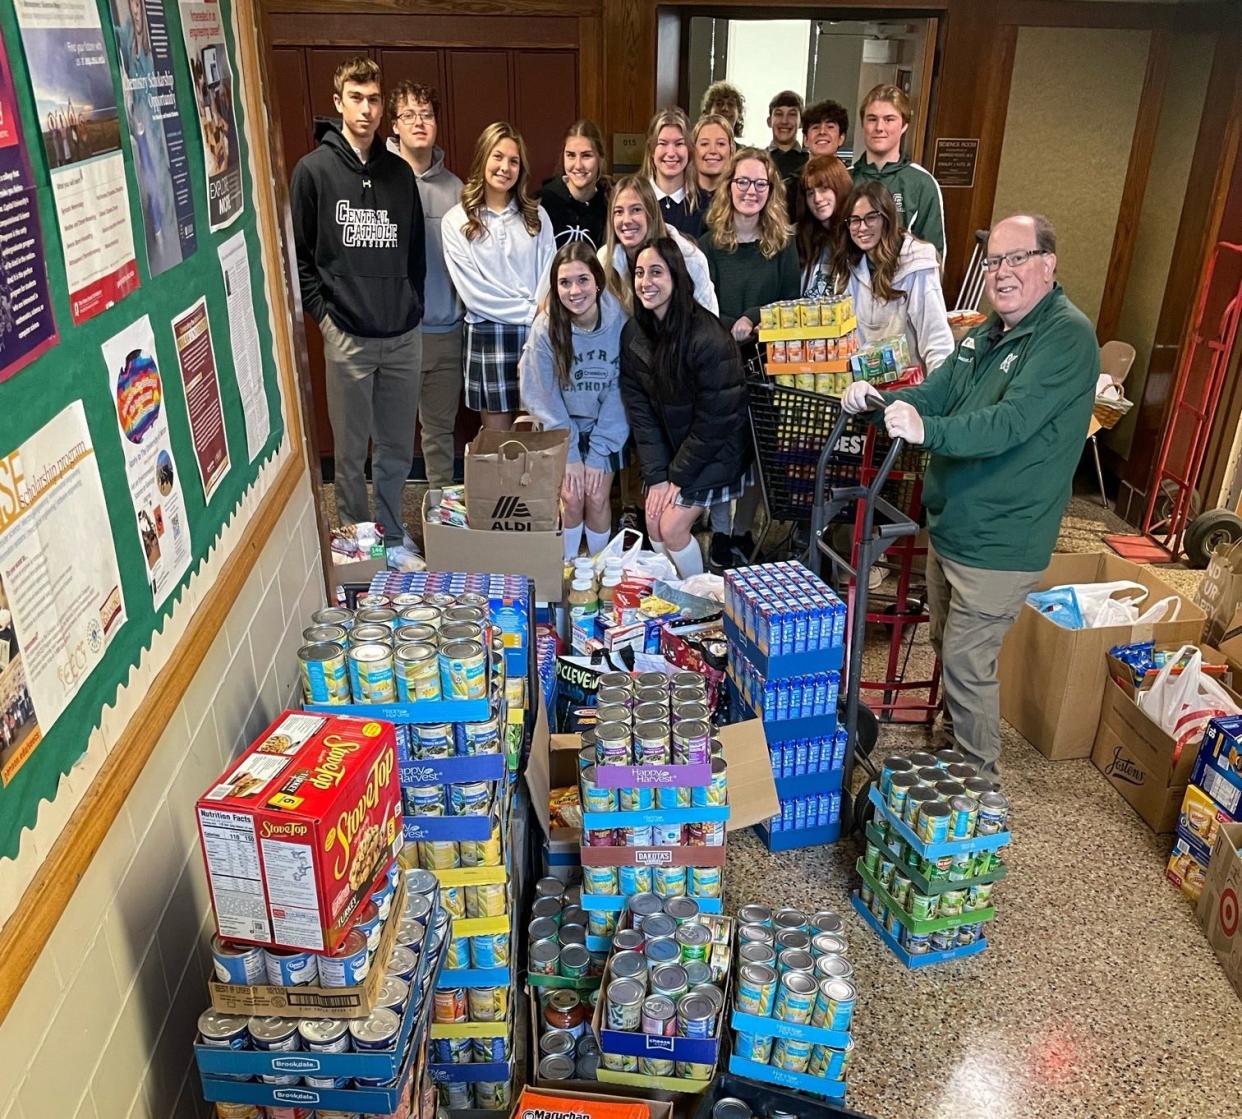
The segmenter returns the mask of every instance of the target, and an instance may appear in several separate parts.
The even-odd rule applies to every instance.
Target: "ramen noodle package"
[[[195,810],[219,936],[248,943],[331,952],[343,941],[368,899],[377,878],[386,869],[402,844],[401,807],[393,725],[382,721],[285,712],[200,796]]]
[[[649,1119],[650,1109],[645,1102],[577,1093],[561,1093],[539,1092],[527,1088],[522,1091],[513,1114],[513,1119]]]

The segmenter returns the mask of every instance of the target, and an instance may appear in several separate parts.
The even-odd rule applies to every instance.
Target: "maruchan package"
[[[331,953],[344,940],[371,893],[377,877],[387,868],[401,844],[401,803],[393,726],[381,721],[284,712],[198,800],[195,813],[220,937],[230,940]]]

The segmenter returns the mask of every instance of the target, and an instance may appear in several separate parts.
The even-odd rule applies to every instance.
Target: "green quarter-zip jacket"
[[[1006,332],[996,313],[968,334],[922,385],[886,395],[886,400],[904,400],[916,407],[924,422],[924,448],[930,452],[923,496],[931,539],[938,553],[965,566],[995,570],[1041,571],[1049,562],[1087,433],[1099,369],[1099,349],[1092,326],[1057,284],[1016,326]]]
[[[943,200],[939,184],[928,170],[904,157],[878,167],[869,161],[865,152],[849,168],[855,185],[863,180],[878,180],[892,193],[897,211],[903,226],[916,236],[931,243],[935,247],[943,266],[947,253],[947,244],[944,222]]]

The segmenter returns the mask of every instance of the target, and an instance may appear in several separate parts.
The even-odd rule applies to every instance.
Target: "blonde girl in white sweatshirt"
[[[465,308],[465,398],[468,407],[479,412],[484,428],[509,429],[519,404],[518,364],[536,313],[540,279],[547,274],[555,249],[553,229],[547,214],[527,194],[529,160],[522,136],[507,122],[496,122],[483,131],[477,143],[460,204],[450,209],[441,222],[446,267]]]

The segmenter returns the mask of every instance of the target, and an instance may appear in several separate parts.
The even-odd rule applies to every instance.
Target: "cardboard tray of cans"
[[[453,919],[452,935],[457,938],[473,935],[498,935],[501,931],[509,935],[509,963],[503,966],[456,968],[443,967],[436,987],[446,989],[459,988],[512,987],[514,978],[513,958],[517,943],[517,921],[515,900],[511,890],[506,893],[508,914],[497,917]],[[456,870],[434,871],[442,886],[498,884],[507,882],[506,867],[468,867]],[[495,932],[475,933],[461,932],[462,928],[470,928],[472,922],[504,922],[504,928]],[[475,871],[491,873],[474,875]],[[462,876],[468,874],[472,877],[463,880]]]
[[[428,1068],[431,1078],[437,1083],[489,1083],[512,1082],[515,1062],[511,1055],[509,1060],[502,1062],[430,1063]],[[478,1023],[430,1024],[432,1039],[455,1038],[506,1037],[512,1039],[516,1010],[512,1007],[506,1020],[500,1022]]]
[[[846,1081],[827,1078],[814,1077],[808,1074],[794,1072],[751,1060],[731,1055],[729,1061],[729,1071],[739,1076],[827,1098],[843,1098],[847,1089]]]
[[[980,954],[988,948],[988,940],[982,936],[969,944],[956,946],[951,949],[915,954],[909,953],[872,913],[856,892],[850,898],[852,906],[877,936],[881,938],[889,949],[907,968],[917,969]]]
[[[392,1114],[400,1106],[423,1048],[420,1040],[426,1036],[433,1002],[429,995],[445,954],[443,945],[433,965],[422,976],[422,997],[416,1010],[412,997],[402,1020],[402,1030],[392,1051],[337,1054],[297,1052],[261,1054],[212,1049],[200,1057],[199,1050],[206,1047],[195,1046],[197,1059],[265,1057],[272,1061],[275,1075],[306,1075],[319,1071],[325,1076],[379,1078],[396,1080],[391,1087],[320,1089],[299,1085],[270,1085],[255,1081],[230,1080],[205,1073],[200,1063],[200,1077],[204,1098],[210,1102],[246,1103],[270,1107],[300,1107],[356,1113]]]
[[[399,747],[398,771],[400,783],[403,787],[504,780],[506,765],[504,752],[433,759],[407,759]],[[503,706],[499,718],[504,716]]]
[[[961,840],[948,840],[937,843],[928,843],[921,839],[906,822],[893,812],[885,802],[878,789],[873,784],[869,792],[869,799],[876,809],[905,842],[925,859],[933,859],[949,855],[993,851],[1011,845],[1011,834],[1007,831]]]
[[[648,1035],[643,1033],[605,1028],[606,992],[611,981],[612,956],[605,966],[600,997],[594,1010],[591,1025],[602,1054],[609,1053],[712,1066],[714,1076],[725,1031],[723,1011],[717,1027],[717,1037],[707,1039]],[[703,1080],[617,1071],[605,1068],[602,1059],[597,1075],[601,1082],[664,1090],[681,1093],[700,1093],[709,1086],[712,1077]],[[724,924],[727,931],[728,956],[722,988],[725,1008],[732,1004],[732,983],[735,922],[733,918],[716,916],[712,920]],[[622,920],[618,928],[630,927],[627,920]],[[700,913],[708,913],[700,900]]]
[[[705,1095],[690,1119],[713,1119],[713,1109],[722,1099],[738,1100],[749,1108],[749,1119],[765,1119],[769,1116],[778,1114],[797,1116],[801,1119],[869,1119],[865,1115],[826,1098],[815,1099],[783,1090],[779,1087],[758,1083],[725,1071],[714,1079],[710,1092]],[[736,1115],[731,1113],[721,1119],[748,1119],[747,1114],[740,1111]]]
[[[864,860],[860,857],[856,862],[856,868],[862,878],[880,898],[901,925],[911,932],[920,935],[956,928],[961,925],[988,922],[996,916],[996,909],[992,906],[970,910],[963,909],[962,913],[927,919],[914,918],[882,885],[878,876],[865,866]]]
[[[490,839],[496,827],[500,828],[502,836],[506,832],[509,783],[503,757],[499,755],[501,763],[501,777],[496,783],[488,813],[450,816],[438,815],[405,815],[401,818],[405,843],[420,841],[445,842],[476,841]]]
[[[287,986],[230,984],[213,979],[207,984],[212,1008],[226,1014],[296,1018],[365,1018],[376,1008],[386,965],[391,956],[400,922],[398,917],[404,906],[406,892],[403,878],[399,873],[388,919],[385,923],[370,971],[362,985],[351,987],[323,987],[315,985]]]
[[[892,860],[906,877],[910,878],[913,886],[917,887],[919,892],[928,895],[985,884],[998,882],[1008,875],[1008,867],[1002,862],[997,862],[993,870],[981,874],[959,879],[928,879],[918,868],[913,866],[893,849],[893,840],[881,834],[872,822],[866,829],[867,838],[880,849],[884,857]]]

